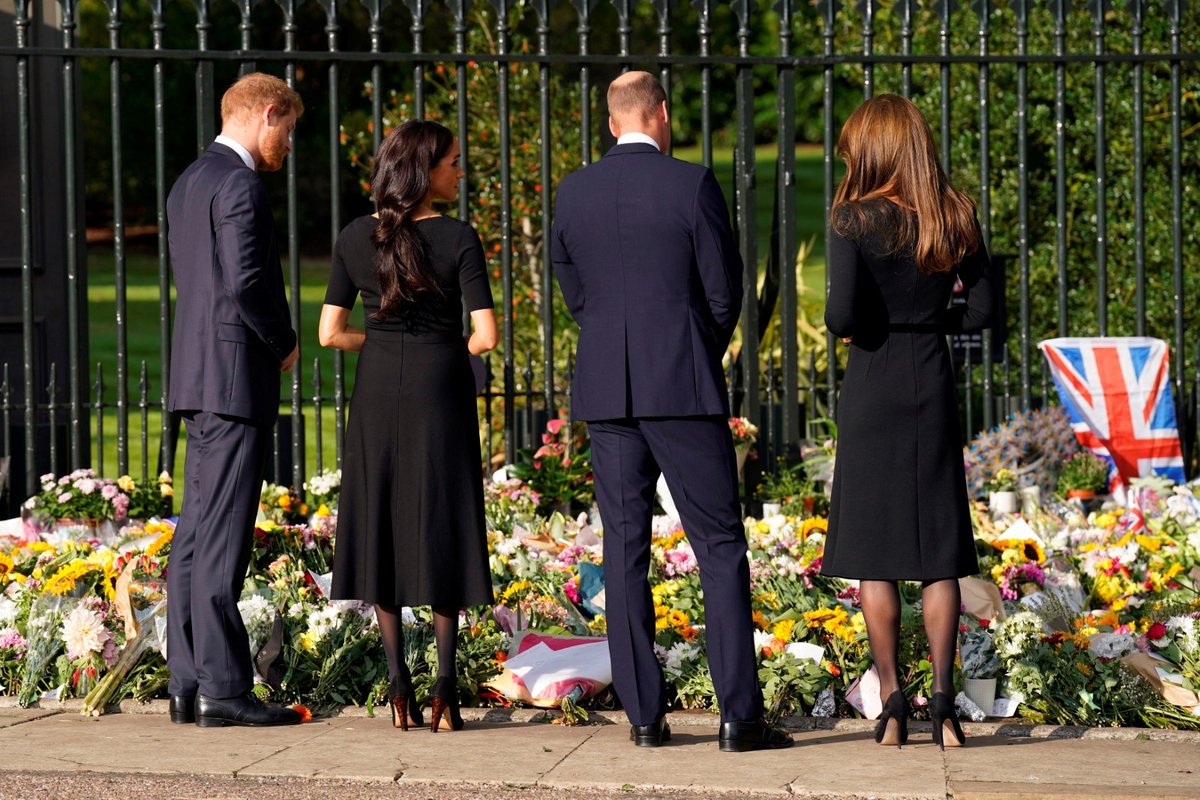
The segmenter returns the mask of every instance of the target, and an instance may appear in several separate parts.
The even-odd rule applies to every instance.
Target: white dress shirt
[[[617,140],[617,145],[637,143],[649,144],[653,146],[661,152],[661,149],[656,141],[647,134],[640,132],[628,132],[622,134]]]
[[[250,153],[245,147],[235,140],[229,137],[222,135],[218,135],[214,141],[224,145],[234,150],[241,158],[248,168],[255,170],[254,161]]]

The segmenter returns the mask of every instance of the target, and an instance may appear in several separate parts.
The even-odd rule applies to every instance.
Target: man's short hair
[[[224,92],[221,103],[221,115],[224,122],[240,119],[254,114],[269,105],[274,105],[283,116],[295,110],[297,118],[303,114],[304,106],[299,94],[278,77],[262,73],[251,73],[241,77]]]
[[[610,84],[607,94],[607,103],[610,116],[618,118],[627,118],[635,116],[643,122],[651,118],[667,98],[662,85],[657,77],[648,72],[638,72],[623,76],[626,80],[616,80]]]

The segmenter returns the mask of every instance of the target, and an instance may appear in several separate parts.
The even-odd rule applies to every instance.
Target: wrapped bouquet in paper
[[[599,638],[548,635],[534,632],[528,632],[515,639],[503,664],[501,674],[487,684],[507,699],[545,708],[561,708],[564,713],[564,723],[571,724],[586,718],[586,713],[578,709],[577,703],[602,691],[613,681],[607,639]]]
[[[116,581],[114,603],[124,623],[125,642],[104,677],[85,695],[81,714],[96,716],[102,713],[109,704],[120,699],[117,692],[129,674],[147,652],[153,649],[164,650],[166,607],[165,584],[161,566],[151,556],[139,555],[130,559]]]

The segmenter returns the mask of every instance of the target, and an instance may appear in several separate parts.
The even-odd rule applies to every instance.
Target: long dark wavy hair
[[[920,271],[927,274],[947,272],[980,246],[974,202],[951,184],[940,163],[928,123],[913,102],[895,95],[881,94],[865,102],[852,113],[842,129],[837,148],[839,157],[846,163],[847,171],[834,199],[830,222],[836,233],[857,240],[866,232],[881,233],[892,252],[912,252]],[[890,214],[883,223],[869,212],[863,202],[878,199],[896,201],[910,212]]]
[[[424,120],[410,120],[395,128],[383,141],[376,156],[371,175],[372,196],[380,222],[371,238],[378,251],[376,267],[381,297],[380,307],[373,318],[382,320],[412,305],[421,294],[430,293],[441,295],[442,291],[430,271],[426,242],[418,231],[412,215],[430,191],[430,172],[452,148],[454,137],[450,130],[438,123]]]

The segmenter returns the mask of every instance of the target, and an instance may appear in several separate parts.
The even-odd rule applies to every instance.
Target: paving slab
[[[1185,797],[1200,798],[1200,742],[1141,739],[1112,740],[1097,737],[1065,738],[1016,738],[1000,736],[972,737],[969,747],[946,750],[946,774],[950,791],[955,797],[994,798],[1052,797],[1057,798]]]
[[[874,742],[873,729],[869,732],[809,732],[793,734],[797,744],[786,755],[798,769],[798,776],[788,787],[791,794],[801,797],[924,798],[946,798],[946,784],[943,757],[929,736],[910,730],[909,743],[900,748],[879,746]]]
[[[201,729],[193,725],[173,725],[166,717],[145,715],[115,715],[92,717],[75,714],[54,714],[28,723],[0,729],[0,752],[5,752],[5,763],[30,771],[60,770],[140,773],[217,774],[233,775],[271,755],[328,732],[331,724],[324,722],[270,729],[240,728]]]
[[[312,778],[412,782],[485,782],[532,786],[598,729],[593,727],[564,727],[559,725],[468,722],[464,730],[432,733],[426,727],[403,732],[392,727],[390,718],[361,718],[330,720],[329,733],[288,747],[239,771],[239,776],[299,775]]]
[[[629,742],[629,727],[613,725],[593,729],[593,734],[542,779],[541,785],[561,788],[644,789],[710,790],[716,792],[752,792],[768,794],[788,794],[788,785],[800,775],[790,751],[739,753],[723,753],[718,750],[717,729],[682,726],[673,729],[671,741],[658,748],[636,748]]]
[[[0,729],[6,728],[57,714],[54,710],[35,708],[28,709],[16,708],[0,708]]]

